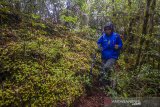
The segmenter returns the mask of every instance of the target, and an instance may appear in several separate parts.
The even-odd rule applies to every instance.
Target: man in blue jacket
[[[108,22],[105,26],[104,28],[104,32],[100,38],[98,39],[97,44],[98,44],[98,48],[101,52],[102,64],[102,70],[100,76],[101,76],[100,79],[101,82],[105,82],[103,80],[109,79],[111,71],[110,70],[113,66],[118,58],[120,53],[120,50],[122,47],[123,46],[122,41],[119,34],[115,33],[114,31],[114,27],[112,23],[110,22]]]

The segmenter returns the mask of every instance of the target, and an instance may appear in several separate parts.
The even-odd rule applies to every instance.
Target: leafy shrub
[[[44,36],[43,30],[31,29],[35,32],[30,31],[24,25],[20,30],[16,30],[12,29],[15,35],[18,39],[17,41],[13,41],[7,42],[6,46],[1,46],[0,49],[1,53],[0,54],[0,68],[1,80],[0,97],[1,101],[0,102],[0,106],[29,106],[27,105],[36,106],[51,106],[49,105],[57,106],[64,103],[66,105],[71,105],[75,99],[79,96],[84,93],[84,84],[88,84],[87,80],[84,79],[84,75],[88,74],[90,66],[90,54],[94,51],[95,43],[92,41],[87,41],[81,38],[74,34],[69,36],[63,37],[58,37],[52,38]],[[93,44],[90,47],[89,44]]]

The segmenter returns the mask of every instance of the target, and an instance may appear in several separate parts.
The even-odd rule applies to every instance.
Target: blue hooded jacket
[[[98,39],[97,43],[99,48],[102,48],[101,55],[102,53],[101,57],[102,55],[102,59],[107,60],[111,58],[118,59],[120,52],[120,50],[122,47],[123,46],[122,41],[119,34],[118,34],[114,32],[112,32],[111,35],[108,36],[106,33],[103,33],[101,37]],[[115,49],[115,45],[118,45],[118,49]]]

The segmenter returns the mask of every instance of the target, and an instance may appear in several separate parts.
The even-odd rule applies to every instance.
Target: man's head
[[[104,27],[104,32],[108,35],[109,35],[113,32],[114,28],[112,23],[110,22],[108,22]]]

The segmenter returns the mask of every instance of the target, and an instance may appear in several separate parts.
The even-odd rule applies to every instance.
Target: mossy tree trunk
[[[147,30],[149,18],[149,14],[150,6],[152,2],[152,0],[146,0],[146,6],[144,14],[143,26],[141,27],[143,27],[142,30],[142,35],[145,36],[147,34]],[[142,48],[145,41],[144,37],[142,37],[140,39],[140,45],[139,43],[140,46],[138,50],[138,54],[137,55],[135,67],[136,67],[141,64],[140,63],[142,56]]]

